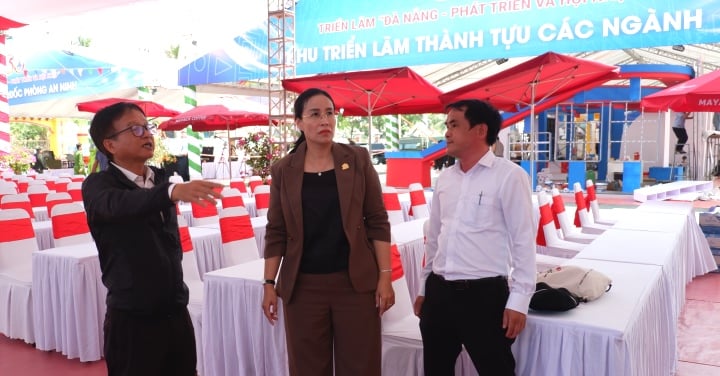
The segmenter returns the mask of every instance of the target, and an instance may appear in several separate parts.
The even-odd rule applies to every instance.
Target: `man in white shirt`
[[[464,100],[448,105],[445,134],[448,154],[457,158],[459,162],[443,171],[438,179],[432,203],[421,291],[415,302],[415,312],[419,317],[424,349],[424,369],[426,375],[452,375],[457,357],[464,345],[480,375],[514,375],[515,361],[510,346],[524,328],[530,299],[535,289],[535,228],[529,178],[521,168],[509,160],[496,157],[490,149],[496,140],[502,121],[499,112],[488,103],[477,100]]]

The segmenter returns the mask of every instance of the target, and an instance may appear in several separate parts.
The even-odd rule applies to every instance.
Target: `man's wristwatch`
[[[267,284],[275,286],[274,285],[276,284],[275,280],[271,279],[265,279],[263,282],[263,284]]]

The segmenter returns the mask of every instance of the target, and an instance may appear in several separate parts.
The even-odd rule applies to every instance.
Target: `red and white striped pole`
[[[5,35],[3,30],[0,30],[0,155],[9,153],[11,149],[10,138],[9,109],[9,95],[7,73],[7,63],[6,54]]]

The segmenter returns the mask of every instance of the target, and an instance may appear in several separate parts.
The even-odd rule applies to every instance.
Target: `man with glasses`
[[[106,302],[107,310],[104,326],[104,353],[109,375],[196,375],[196,349],[193,329],[187,309],[188,289],[184,283],[181,263],[182,257],[177,221],[176,201],[194,202],[204,205],[215,205],[220,195],[213,191],[223,185],[200,180],[179,184],[171,184],[165,171],[145,164],[154,154],[156,125],[148,124],[144,112],[135,104],[120,101],[97,112],[91,123],[90,134],[95,145],[110,161],[108,170],[89,175],[82,187],[84,204],[90,229],[98,250],[103,282],[108,291]]]

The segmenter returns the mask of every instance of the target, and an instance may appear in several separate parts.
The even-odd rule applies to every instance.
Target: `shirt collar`
[[[147,187],[145,183],[149,180],[150,182],[154,183],[154,171],[146,166],[145,165],[145,170],[146,178],[143,179],[143,176],[134,173],[124,168],[113,162],[109,162],[116,167],[131,181],[137,184],[139,187],[143,188]]]
[[[488,151],[484,154],[472,168],[466,172],[466,174],[471,173],[477,169],[479,165],[487,168],[491,168],[495,162],[498,157],[494,155],[494,154],[489,148]],[[459,173],[463,173],[460,167],[460,162],[453,164],[452,168],[456,169]]]

